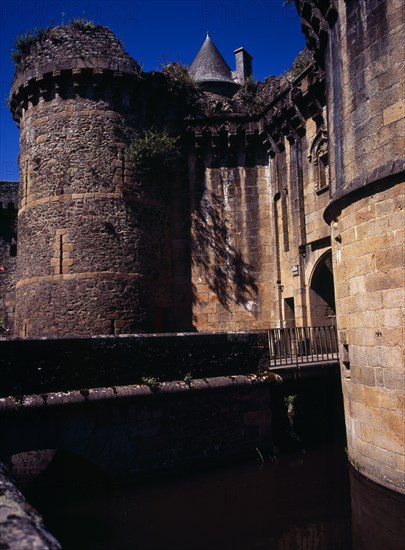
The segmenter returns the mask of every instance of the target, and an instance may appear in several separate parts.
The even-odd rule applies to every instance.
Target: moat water
[[[405,543],[403,528],[405,507],[403,498],[379,487],[360,476],[348,466],[344,441],[340,439],[308,449],[298,448],[270,457],[256,456],[253,462],[163,478],[145,479],[130,483],[114,483],[73,457],[63,457],[57,460],[39,480],[30,484],[25,491],[29,499],[43,514],[48,528],[58,539],[65,550],[296,550],[403,550]]]

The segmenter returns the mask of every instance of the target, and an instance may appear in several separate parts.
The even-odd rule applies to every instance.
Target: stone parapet
[[[25,47],[21,53],[11,90],[17,89],[30,80],[55,71],[89,69],[98,71],[111,70],[118,72],[132,74],[138,73],[141,67],[124,50],[120,42],[109,28],[91,24],[72,24],[50,28],[38,33],[37,37],[33,37],[29,46]]]
[[[160,382],[257,373],[261,369],[267,366],[269,357],[268,336],[267,332],[247,332],[249,333],[209,334],[183,333],[177,334],[155,334],[97,338],[39,339],[25,340],[0,340],[0,365],[3,381],[1,391],[2,396],[53,392],[85,388],[110,387],[127,384],[139,384],[144,379],[154,379]]]

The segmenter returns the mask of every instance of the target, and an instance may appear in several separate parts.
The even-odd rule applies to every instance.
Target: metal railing
[[[329,361],[334,361],[338,359],[338,348],[336,326],[332,326],[281,328],[272,329],[268,330],[270,358],[270,367],[308,364]]]

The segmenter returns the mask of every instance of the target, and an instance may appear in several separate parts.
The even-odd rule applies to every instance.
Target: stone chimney
[[[234,53],[235,55],[236,69],[234,73],[237,83],[242,84],[252,77],[252,56],[242,47],[235,50]]]

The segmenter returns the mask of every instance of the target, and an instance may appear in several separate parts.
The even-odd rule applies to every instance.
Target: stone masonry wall
[[[151,195],[144,191],[128,193],[133,181],[129,164],[124,157],[124,151],[133,137],[137,124],[144,114],[129,104],[130,91],[138,79],[138,66],[123,50],[110,30],[98,27],[83,30],[72,27],[58,27],[47,32],[21,61],[13,84],[11,105],[20,129],[20,157],[21,189],[19,205],[19,231],[20,239],[16,291],[16,335],[21,336],[115,334],[160,329],[154,325],[155,309],[167,309],[171,292],[167,204],[164,199]],[[90,57],[83,60],[83,52],[87,52]]]
[[[267,369],[269,362],[269,341],[267,332],[251,332],[227,334],[199,334],[195,333],[135,335],[129,336],[94,338],[14,339],[0,340],[0,368],[2,375],[1,396],[27,395],[87,388],[110,387],[138,384],[144,379],[159,381],[184,380],[257,373],[262,369]]]
[[[371,0],[367,2],[338,0],[339,21],[330,31],[330,38],[326,58],[327,67],[328,129],[330,140],[330,156],[332,197],[336,198],[367,183],[399,172],[404,169],[403,164],[404,139],[403,130],[404,108],[403,74],[405,61],[403,55],[402,40],[404,32],[403,7],[401,0]]]
[[[19,340],[0,340],[0,367],[2,374],[0,406],[3,421],[0,426],[1,454],[4,459],[16,454],[38,449],[59,449],[73,452],[110,471],[127,474],[222,459],[232,456],[255,455],[257,447],[271,446],[270,385],[278,377],[261,372],[268,364],[269,353],[267,332],[232,334],[188,334],[124,336],[120,337]]]
[[[265,286],[265,279],[271,274],[270,253],[273,246],[272,237],[269,227],[269,196],[266,191],[268,180],[268,167],[250,168],[224,168],[206,169],[204,193],[194,211],[193,228],[193,277],[195,296],[194,323],[198,330],[239,330],[243,327],[251,329],[263,328],[268,325],[271,315],[272,295],[272,285]]]
[[[0,336],[11,336],[13,333],[15,301],[15,288],[16,250],[16,241],[17,237],[16,228],[17,224],[18,188],[18,182],[6,182],[2,181],[0,184]]]
[[[358,464],[361,472],[383,484],[398,490],[404,491],[404,457],[405,439],[403,411],[405,405],[403,347],[404,279],[404,215],[403,211],[405,186],[398,185],[379,193],[377,187],[375,196],[364,198],[347,207],[343,212],[338,222],[333,222],[333,235],[335,239],[334,256],[334,268],[336,284],[338,326],[340,338],[340,355],[343,360],[342,375],[346,414],[346,424],[349,455],[353,463]]]
[[[326,59],[328,87],[327,92],[331,154],[332,198],[325,215],[331,222],[338,324],[344,388],[349,455],[362,473],[380,483],[401,492],[405,492],[404,433],[404,359],[403,355],[404,259],[403,253],[404,231],[404,196],[405,166],[403,160],[404,143],[403,50],[404,23],[402,2],[379,0],[364,2],[338,2],[339,18],[330,33]]]
[[[0,400],[4,421],[0,429],[2,441],[2,456],[6,458],[35,449],[60,449],[82,457],[109,473],[128,477],[141,473],[167,470],[229,460],[233,458],[253,458],[257,455],[256,447],[264,451],[271,448],[270,383],[245,376],[232,376],[187,382],[163,382],[156,391],[143,384],[121,387],[91,389],[81,393],[77,391],[49,393],[45,404],[40,396],[27,396],[18,410],[4,410],[4,400]]]
[[[50,104],[42,103],[30,108],[21,121],[21,188],[19,226],[20,244],[18,264],[16,330],[19,336],[109,333],[140,330],[145,320],[146,305],[139,286],[145,269],[139,256],[147,247],[146,243],[141,243],[143,234],[141,221],[148,213],[148,205],[130,205],[124,202],[121,192],[124,174],[122,151],[124,144],[116,137],[118,132],[125,135],[124,119],[100,101],[71,101],[55,100]],[[159,211],[149,222],[155,228],[164,217]],[[149,213],[155,209],[149,205]]]
[[[283,148],[265,164],[253,167],[205,167],[204,172],[191,171],[192,193],[192,278],[194,293],[193,313],[195,327],[200,331],[262,329],[271,327],[316,324],[329,324],[323,315],[312,315],[312,298],[309,292],[311,278],[317,262],[330,248],[330,229],[323,219],[322,214],[329,197],[327,180],[322,188],[318,188],[315,154],[310,154],[319,133],[316,122],[310,118],[306,123],[307,134],[293,143],[283,140]]]

